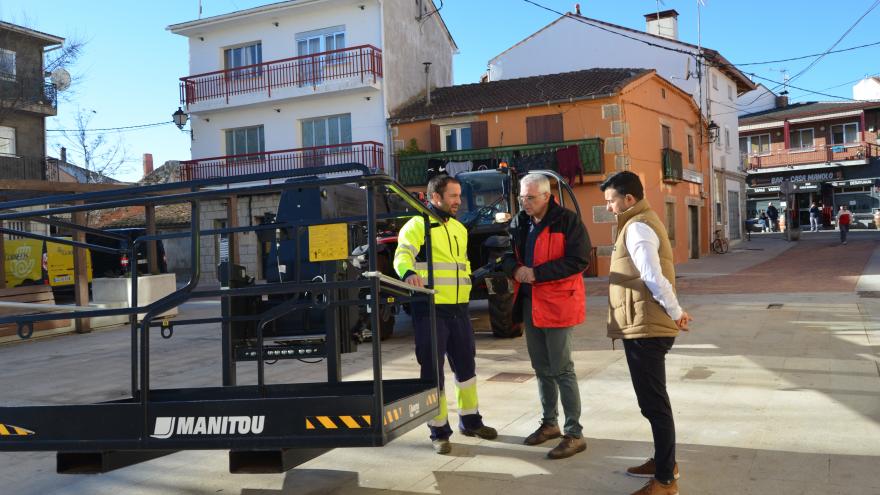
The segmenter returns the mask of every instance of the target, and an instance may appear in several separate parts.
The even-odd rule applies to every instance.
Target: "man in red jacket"
[[[561,442],[547,454],[550,459],[566,458],[585,450],[586,446],[579,420],[581,410],[580,395],[571,354],[571,334],[574,326],[585,320],[585,293],[582,274],[589,264],[590,240],[584,225],[575,213],[558,205],[551,194],[548,177],[538,174],[528,174],[521,179],[519,200],[523,210],[510,222],[509,233],[514,252],[506,257],[502,265],[505,272],[515,280],[514,322],[524,321],[527,346],[532,366],[537,376],[543,413],[541,426],[524,440],[525,445],[537,445],[563,435]],[[561,397],[565,418],[563,432],[559,429],[557,404]]]

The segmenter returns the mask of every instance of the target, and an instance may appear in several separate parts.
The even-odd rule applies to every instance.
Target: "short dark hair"
[[[427,191],[429,200],[435,192],[443,197],[445,190],[450,183],[461,184],[458,180],[448,175],[442,174],[444,175],[438,175],[429,180],[427,187]]]
[[[602,192],[609,188],[613,189],[619,194],[624,196],[628,194],[641,201],[644,197],[644,189],[639,177],[635,173],[628,171],[621,171],[609,177],[599,186]]]

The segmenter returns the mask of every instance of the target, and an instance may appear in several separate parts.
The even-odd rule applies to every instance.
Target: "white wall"
[[[774,109],[776,106],[776,94],[771,91],[767,87],[762,84],[758,84],[758,88],[742,95],[737,100],[737,106],[739,110],[739,115],[744,115]]]
[[[864,79],[858,83],[853,87],[853,99],[858,100],[880,100],[880,78],[876,77],[872,77],[870,78]]]
[[[444,87],[453,85],[453,71],[452,64],[455,47],[443,27],[440,17],[435,14],[420,21],[416,21],[417,5],[413,0],[384,0],[384,42],[383,55],[385,68],[384,75],[386,90],[387,110],[392,114],[398,107],[425,93],[425,79],[423,62],[431,62],[430,75],[432,87]],[[425,0],[423,5],[429,13],[436,8],[430,0]]]
[[[335,0],[286,9],[282,11],[236,18],[231,21],[195,28],[182,34],[189,37],[190,75],[223,70],[223,49],[258,41],[262,42],[262,60],[266,62],[297,56],[296,34],[303,32],[338,26],[345,26],[346,47],[368,44],[381,48],[381,20],[379,5],[374,1]]]
[[[266,151],[282,150],[302,147],[301,121],[310,118],[351,113],[352,141],[375,141],[385,144],[387,153],[385,114],[381,101],[369,93],[348,93],[330,96],[326,95],[275,103],[234,108],[191,117],[194,139],[192,143],[192,159],[200,159],[226,155],[224,130],[232,128],[263,125]]]

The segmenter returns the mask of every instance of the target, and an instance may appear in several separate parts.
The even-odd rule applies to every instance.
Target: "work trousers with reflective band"
[[[464,429],[476,429],[483,425],[482,418],[478,410],[478,401],[475,370],[475,343],[473,330],[466,312],[461,315],[449,317],[440,317],[436,318],[437,344],[437,353],[440,370],[439,385],[440,390],[439,403],[440,413],[429,421],[431,440],[448,438],[452,433],[448,420],[448,411],[444,383],[444,362],[447,357],[455,378],[457,403],[460,419],[459,428]],[[434,369],[429,319],[425,317],[415,316],[413,320],[415,331],[416,356],[421,369],[420,375],[423,380],[434,380]]]
[[[558,425],[558,404],[561,399],[565,420],[563,430],[566,435],[580,438],[582,434],[582,426],[579,421],[581,413],[581,404],[579,388],[571,354],[571,333],[574,327],[554,328],[535,328],[532,317],[532,302],[530,297],[524,297],[523,302],[523,317],[527,347],[531,363],[536,375],[539,389],[539,396],[543,411],[542,424]]]
[[[675,427],[671,405],[666,386],[665,356],[674,344],[674,337],[659,337],[655,338],[623,339],[624,350],[641,414],[650,422],[654,443],[654,458],[656,466],[656,479],[666,482],[672,480],[675,461]]]

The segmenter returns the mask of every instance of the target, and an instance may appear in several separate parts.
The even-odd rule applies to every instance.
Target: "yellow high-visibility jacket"
[[[471,288],[471,270],[467,255],[467,247],[468,233],[466,228],[454,218],[450,218],[446,223],[431,225],[431,247],[433,262],[433,269],[435,297],[435,304],[462,304],[468,302]],[[426,253],[419,256],[425,242],[425,226],[423,217],[414,217],[403,226],[398,235],[398,244],[393,263],[396,272],[402,279],[410,271],[415,271],[428,285],[428,265],[425,261]]]

